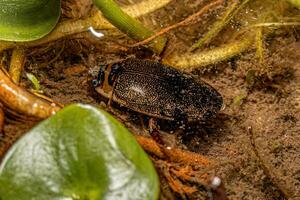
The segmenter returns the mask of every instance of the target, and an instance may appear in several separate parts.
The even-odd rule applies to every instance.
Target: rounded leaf
[[[38,39],[44,36],[50,32],[55,26],[59,18],[60,14],[60,0],[0,0],[0,40],[13,41],[29,41]]]
[[[159,183],[157,174],[151,162],[146,154],[134,139],[130,132],[117,121],[107,113],[93,107],[84,105],[73,105],[65,108],[50,118],[41,123],[30,131],[18,141],[13,146],[5,156],[0,166],[0,199],[5,200],[31,200],[35,199],[42,200],[65,200],[80,199],[84,200],[117,199],[145,199],[150,200],[158,198],[159,188]]]

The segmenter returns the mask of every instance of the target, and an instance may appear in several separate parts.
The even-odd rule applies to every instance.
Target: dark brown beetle
[[[189,75],[182,73],[171,67],[160,63],[148,60],[132,59],[128,59],[117,63],[101,67],[97,78],[93,80],[93,84],[97,92],[115,102],[134,111],[153,117],[161,119],[170,120],[195,121],[202,121],[214,116],[221,109],[222,103],[222,97],[216,90],[205,82],[196,80]]]

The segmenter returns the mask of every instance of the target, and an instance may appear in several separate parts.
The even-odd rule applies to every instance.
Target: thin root
[[[144,136],[136,135],[135,136],[135,137],[138,142],[143,148],[143,149],[149,153],[154,155],[162,159],[167,159],[171,161],[171,162],[182,163],[189,165],[196,166],[194,167],[204,166],[208,166],[213,164],[213,162],[205,157],[202,156],[196,153],[183,150],[175,148],[168,148],[158,145],[154,140]]]
[[[269,166],[262,156],[260,154],[256,145],[255,141],[255,137],[253,132],[252,127],[248,127],[248,130],[251,146],[259,162],[261,167],[266,175],[281,194],[282,195],[287,199],[291,199],[293,196],[293,192],[292,192],[284,185],[281,182],[277,177],[279,177],[275,172],[271,170],[272,168],[273,167]]]
[[[206,173],[199,175],[198,176],[198,172],[194,171],[191,166],[187,166],[183,167],[182,166],[179,168],[171,168],[170,171],[179,178],[183,181],[189,181],[187,182],[195,183],[201,185],[206,185],[206,184],[208,181],[208,174]]]
[[[201,10],[194,14],[188,17],[182,21],[180,22],[165,28],[156,33],[152,36],[140,42],[134,44],[128,47],[135,47],[146,44],[158,37],[172,30],[182,26],[186,26],[197,22],[200,19],[197,19],[206,13],[212,8],[222,4],[225,1],[223,0],[217,0],[207,5],[201,9]]]
[[[172,175],[170,170],[171,166],[168,164],[165,165],[167,166],[163,168],[162,171],[163,174],[166,178],[168,182],[171,189],[175,192],[179,194],[184,198],[186,194],[191,194],[197,191],[197,188],[196,188],[192,186],[188,186],[183,184],[177,177]]]
[[[202,46],[203,44],[208,43],[223,29],[238,12],[242,9],[244,5],[248,3],[251,0],[244,0],[240,5],[239,1],[234,2],[231,6],[224,14],[221,18],[221,20],[214,23],[211,29],[199,40],[188,50],[191,52]]]
[[[15,85],[9,77],[7,77],[3,67],[0,65],[0,101],[3,105],[5,109],[11,110],[17,113],[23,114],[26,116],[33,117],[39,120],[44,119],[56,113],[56,112],[62,108],[54,103],[52,103],[47,101],[36,96],[25,89]]]

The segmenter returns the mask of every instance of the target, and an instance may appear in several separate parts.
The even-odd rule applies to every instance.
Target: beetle
[[[98,75],[92,82],[95,90],[103,96],[109,99],[109,102],[115,102],[122,106],[129,108],[129,109],[148,116],[160,119],[169,120],[179,120],[188,122],[193,121],[203,121],[216,115],[221,108],[223,103],[222,97],[218,91],[208,84],[203,81],[194,79],[192,76],[178,71],[170,66],[162,64],[158,62],[133,58],[131,58],[112,64],[100,67]]]

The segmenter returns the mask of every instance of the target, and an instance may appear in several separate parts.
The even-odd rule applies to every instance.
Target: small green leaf
[[[59,18],[60,14],[60,0],[0,0],[0,40],[13,41],[29,41],[38,39],[44,36],[50,32],[55,26]]]
[[[0,166],[0,199],[5,200],[31,200],[35,199],[42,200],[77,200],[96,200],[105,199],[110,200],[123,199],[145,199],[150,200],[158,198],[159,188],[158,177],[152,164],[145,153],[135,140],[128,130],[112,117],[105,112],[90,106],[84,105],[72,105],[65,108],[50,118],[46,120],[31,130],[17,142],[14,145],[5,156]]]
[[[247,93],[243,93],[239,95],[234,97],[233,102],[234,105],[236,106],[240,106],[244,103],[243,102],[247,97]]]
[[[27,78],[31,81],[34,87],[34,90],[39,91],[40,91],[40,87],[41,89],[39,81],[34,75],[30,73],[26,73]]]

